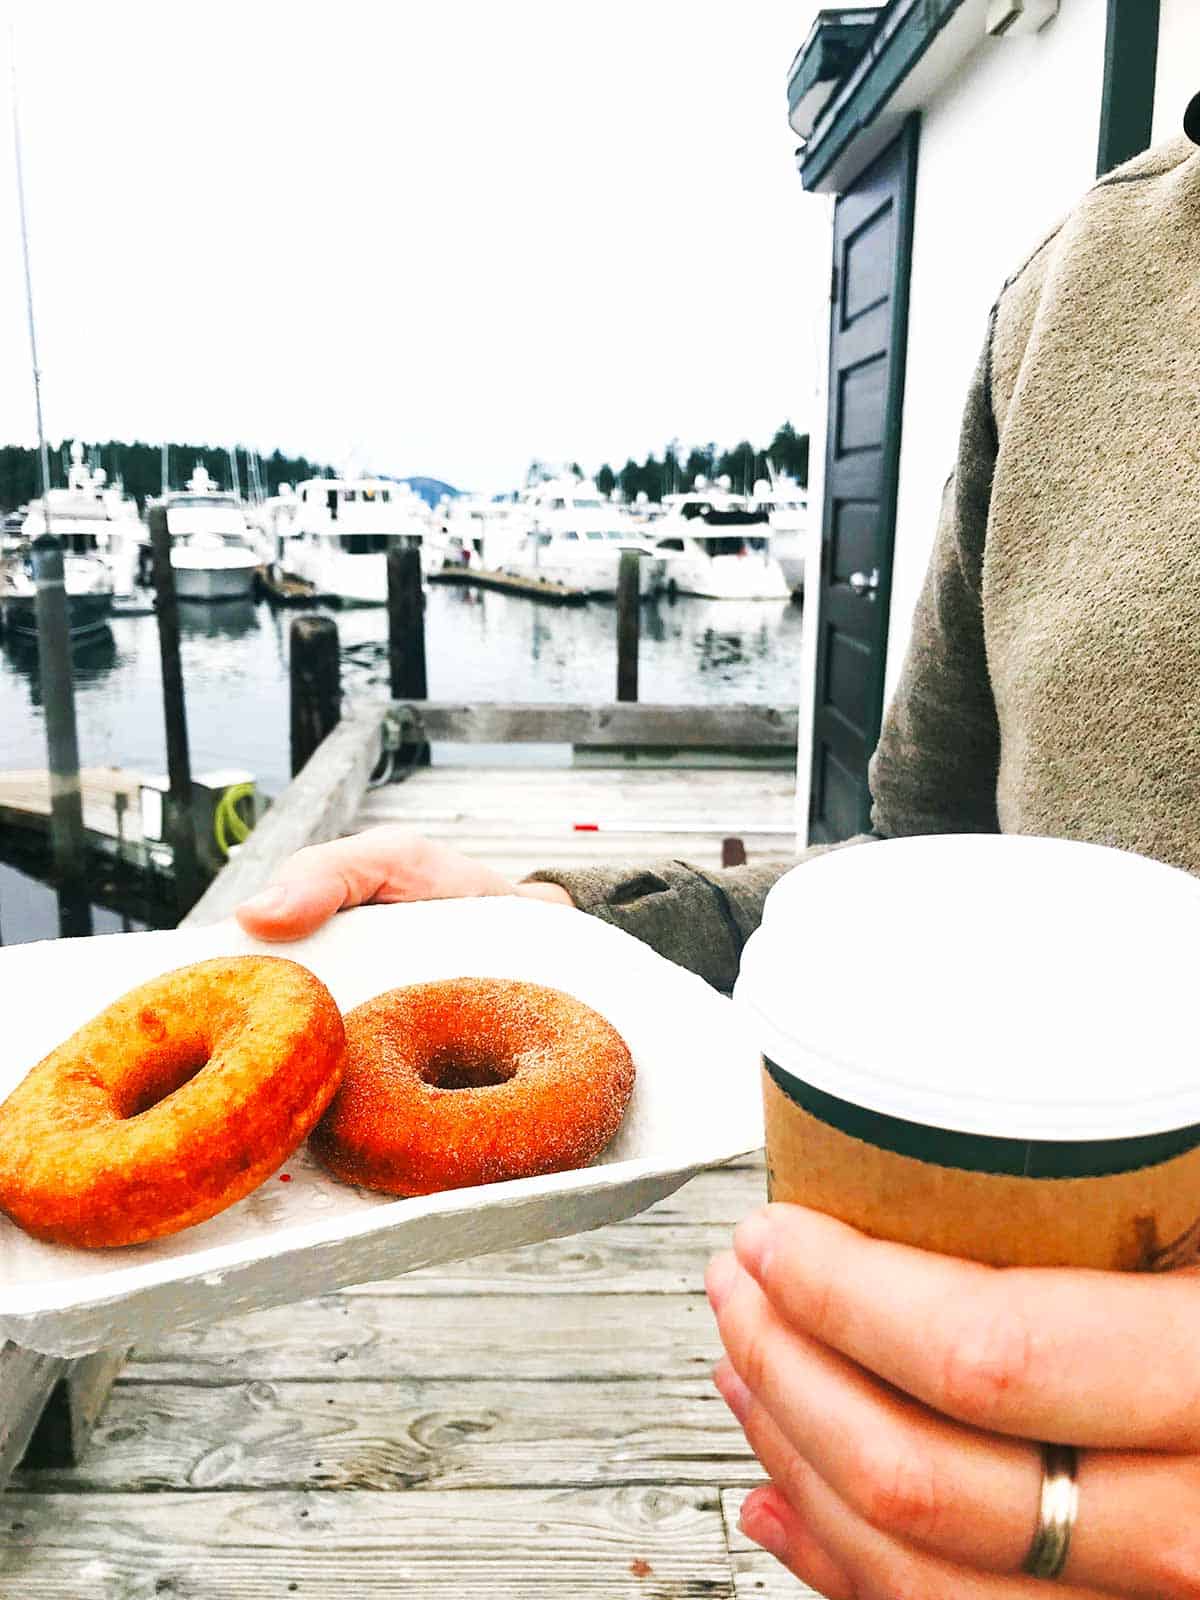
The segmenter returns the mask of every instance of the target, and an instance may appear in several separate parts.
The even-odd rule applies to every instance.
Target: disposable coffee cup
[[[1200,1019],[1193,999],[1200,985],[1200,882],[1190,874],[1122,851],[1070,841],[1021,836],[955,835],[867,843],[828,853],[785,874],[767,896],[762,925],[747,943],[734,995],[761,1045],[769,1198],[811,1206],[878,1237],[992,1264],[1158,1271],[1200,1260]]]

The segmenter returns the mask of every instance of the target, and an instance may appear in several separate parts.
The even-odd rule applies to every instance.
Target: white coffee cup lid
[[[791,870],[768,893],[762,925],[747,942],[733,999],[746,1010],[765,1054],[784,1074],[868,1110],[938,1128],[995,1137],[1055,1141],[1121,1140],[1200,1124],[1200,880],[1183,871],[1114,849],[1070,841],[1011,835],[949,835],[874,842],[833,851]]]

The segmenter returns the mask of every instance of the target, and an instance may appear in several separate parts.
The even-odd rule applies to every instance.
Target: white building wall
[[[943,486],[953,467],[963,400],[985,338],[988,313],[1003,284],[1095,178],[1106,20],[1106,0],[1062,0],[1059,15],[1036,36],[984,39],[964,70],[934,96],[923,110],[918,156],[907,364],[885,694],[890,700],[903,662],[914,608],[929,559]],[[1195,5],[1198,0],[1166,0],[1167,7]]]
[[[1163,142],[1180,132],[1183,113],[1191,97],[1200,91],[1200,0],[1161,0],[1158,57],[1155,91],[1155,111],[1152,132],[1153,143]]]

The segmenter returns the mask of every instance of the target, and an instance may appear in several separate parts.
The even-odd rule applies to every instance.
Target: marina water
[[[615,695],[616,613],[612,603],[593,601],[581,608],[554,608],[498,592],[431,585],[425,599],[429,697],[457,701],[612,701]],[[242,766],[268,795],[279,794],[289,781],[288,635],[296,612],[246,600],[211,605],[179,603],[192,772]],[[801,609],[787,602],[708,600],[688,596],[642,603],[639,696],[645,702],[713,704],[743,701],[791,705],[798,701]],[[156,620],[146,616],[113,619],[110,633],[73,652],[81,766],[121,766],[144,774],[166,772],[166,757]],[[0,770],[45,768],[46,754],[36,650],[7,641],[0,655]],[[343,696],[388,694],[387,620],[384,608],[333,609],[341,640]],[[57,936],[57,912],[51,891],[0,862],[0,935],[6,943]],[[434,746],[434,761],[568,764],[568,747]],[[130,925],[109,911],[96,911],[97,933]]]

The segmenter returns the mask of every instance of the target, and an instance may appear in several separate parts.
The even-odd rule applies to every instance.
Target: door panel
[[[816,611],[818,638],[809,842],[829,842],[869,828],[870,813],[867,767],[879,734],[882,711],[903,388],[918,120],[913,116],[890,147],[838,198],[834,224],[834,300],[831,317],[829,404],[821,569]]]

